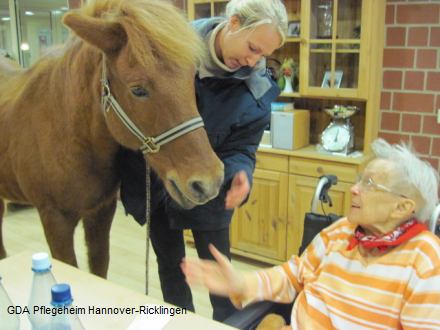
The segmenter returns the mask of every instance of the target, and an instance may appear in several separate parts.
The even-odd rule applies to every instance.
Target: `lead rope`
[[[145,215],[146,219],[146,283],[145,292],[147,296],[149,292],[149,248],[150,234],[151,212],[151,208],[150,199],[151,195],[150,186],[151,182],[150,177],[150,168],[148,163],[145,159],[146,167],[146,211]]]

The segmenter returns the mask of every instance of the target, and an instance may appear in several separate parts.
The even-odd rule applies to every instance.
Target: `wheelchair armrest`
[[[274,313],[283,316],[287,324],[291,323],[290,322],[290,317],[292,308],[292,304],[285,304],[277,303],[266,301],[255,303],[247,306],[243,309],[238,311],[222,322],[233,327],[244,330],[252,330],[256,328],[256,327],[267,314]]]

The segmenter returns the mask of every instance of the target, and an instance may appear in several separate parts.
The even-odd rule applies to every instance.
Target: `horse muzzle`
[[[205,204],[217,196],[220,190],[220,188],[223,182],[223,175],[219,176],[215,179],[205,180],[201,178],[193,177],[188,180],[185,184],[179,184],[178,180],[171,177],[166,179],[165,185],[167,190],[173,199],[182,207],[186,209],[190,209],[196,206]]]

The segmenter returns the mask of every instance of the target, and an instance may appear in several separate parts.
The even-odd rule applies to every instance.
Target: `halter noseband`
[[[143,154],[156,153],[159,151],[161,146],[178,138],[179,137],[196,129],[204,126],[203,119],[199,116],[186,121],[174,127],[155,137],[145,136],[142,132],[128,116],[111,93],[106,71],[105,57],[104,56],[103,61],[102,75],[101,79],[102,87],[101,104],[104,115],[106,116],[108,112],[112,109],[129,131],[140,140],[141,144],[140,149]]]

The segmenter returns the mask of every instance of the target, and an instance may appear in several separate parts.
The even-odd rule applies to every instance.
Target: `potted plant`
[[[285,58],[280,68],[280,72],[279,77],[277,82],[279,87],[283,93],[292,93],[298,90],[298,81],[299,83],[298,75],[299,71],[298,68],[298,64],[291,58]]]

